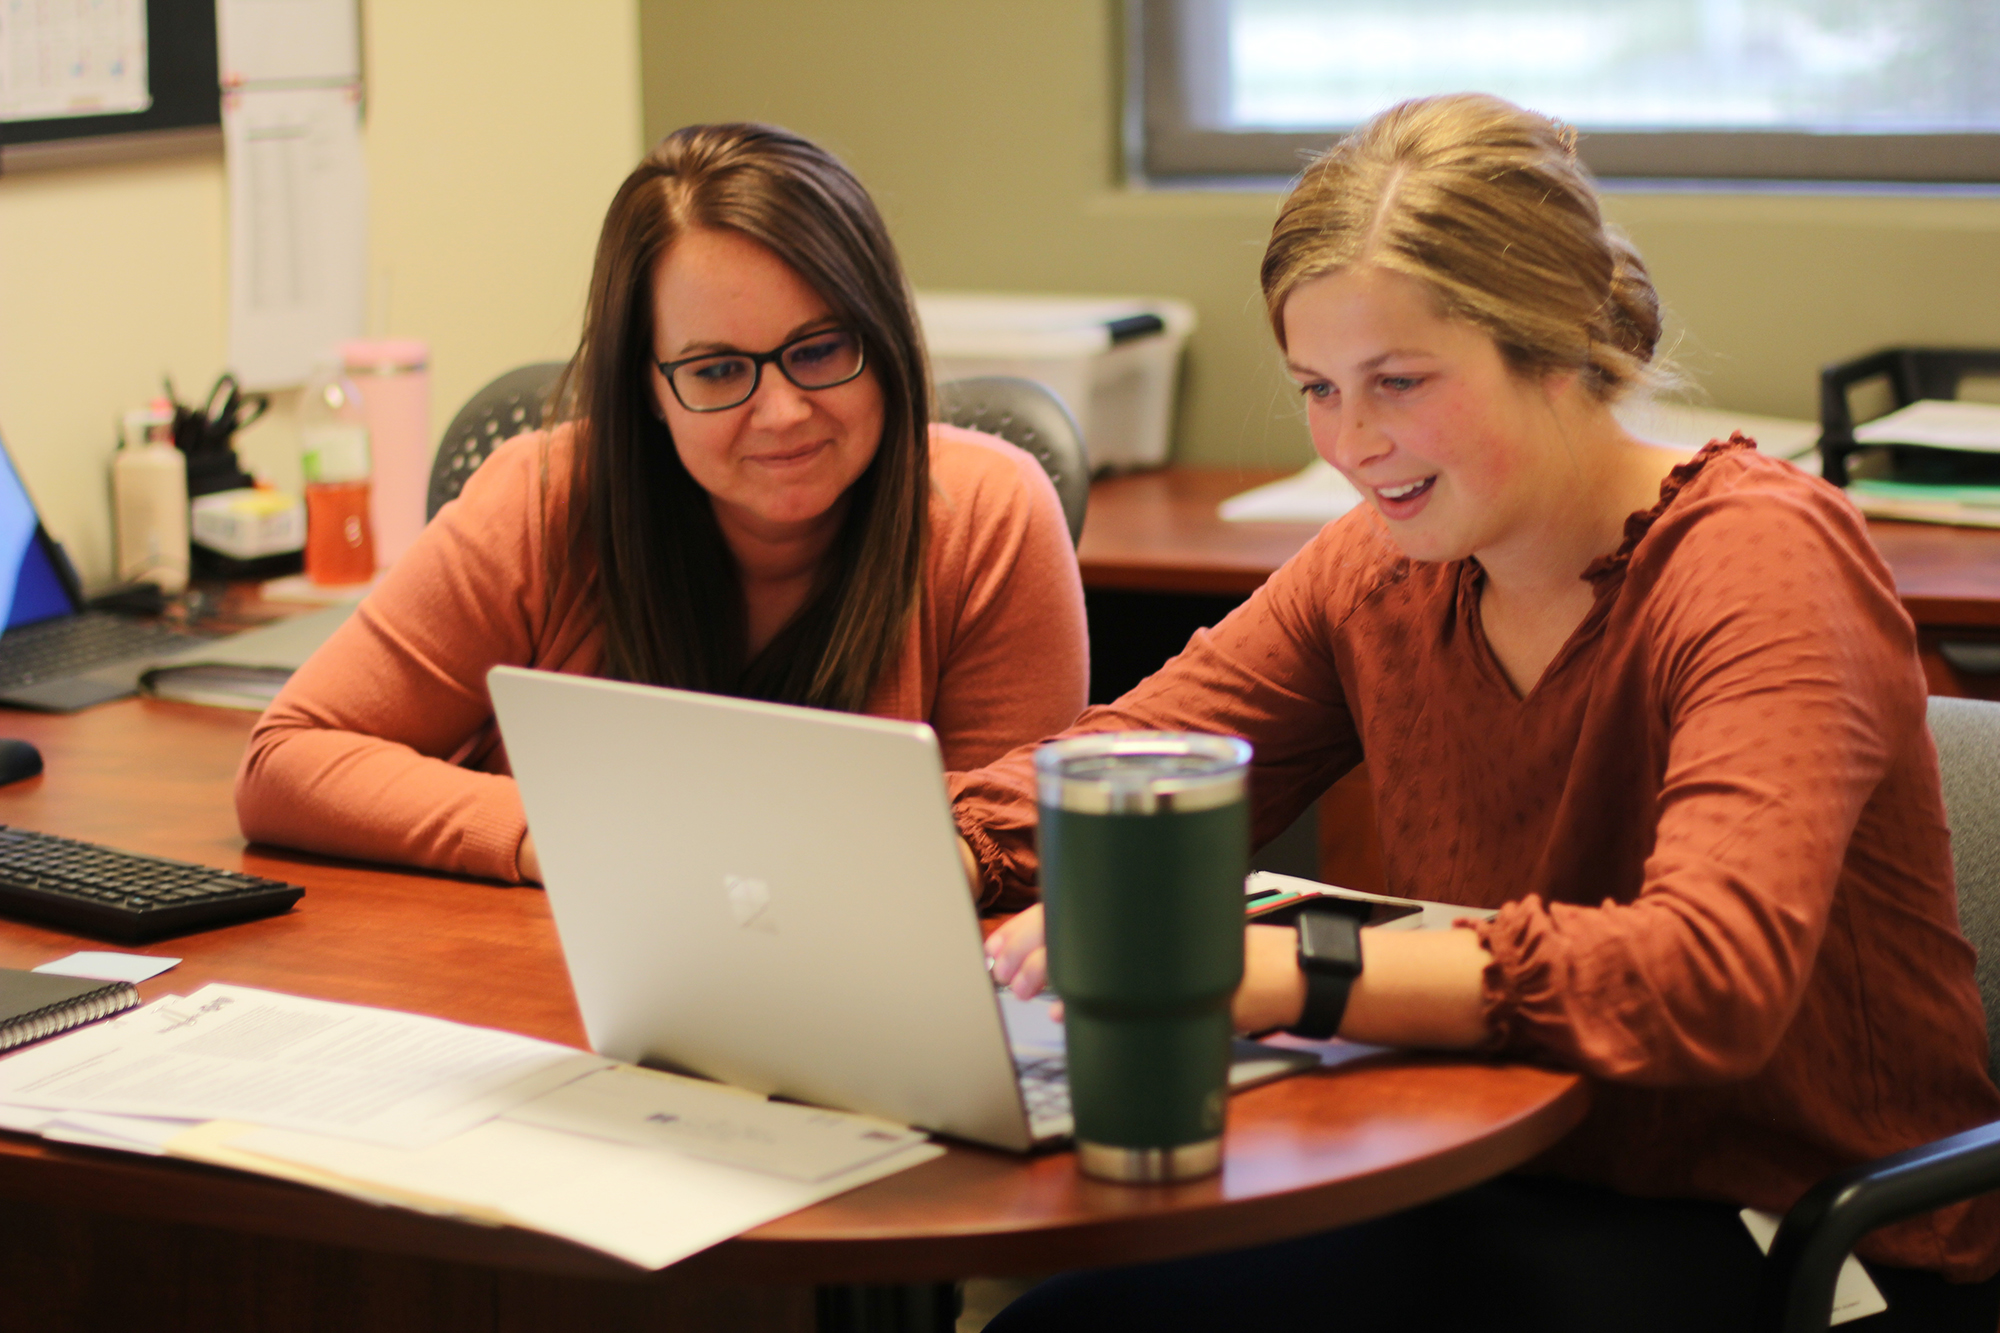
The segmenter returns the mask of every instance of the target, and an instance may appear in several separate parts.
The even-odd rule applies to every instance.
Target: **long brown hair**
[[[927,530],[929,405],[926,364],[909,290],[885,226],[861,183],[825,150],[784,130],[753,124],[689,126],[670,134],[630,173],[615,195],[601,229],[580,344],[555,398],[576,429],[569,550],[594,564],[598,604],[606,633],[606,675],[649,683],[858,712],[904,639],[919,592]],[[872,462],[850,489],[847,513],[807,605],[754,660],[746,660],[746,611],[741,581],[706,492],[688,473],[654,407],[653,290],[659,263],[677,237],[692,229],[731,230],[764,245],[797,272],[861,338],[866,363],[882,388],[884,430]]]
[[[1637,250],[1603,220],[1595,189],[1575,153],[1574,130],[1488,94],[1459,94],[1406,101],[1378,115],[1312,162],[1281,208],[1261,269],[1267,312],[1282,347],[1284,303],[1301,282],[1365,263],[1416,278],[1431,290],[1443,312],[1481,327],[1520,373],[1579,370],[1592,394],[1604,401],[1666,377],[1653,367],[1662,324],[1658,298]]]

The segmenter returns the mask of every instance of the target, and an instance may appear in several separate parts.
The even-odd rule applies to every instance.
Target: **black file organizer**
[[[2000,376],[2000,350],[1890,348],[1850,361],[1822,368],[1820,379],[1821,452],[1824,478],[1838,486],[1848,485],[1847,459],[1862,445],[1856,444],[1849,392],[1854,385],[1886,376],[1898,409],[1920,399],[1956,399],[1962,381],[1969,376]],[[1892,447],[1898,480],[2000,484],[2000,456],[1962,454],[1947,450]]]

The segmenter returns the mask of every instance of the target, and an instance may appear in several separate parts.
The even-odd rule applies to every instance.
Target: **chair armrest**
[[[1787,1333],[1827,1329],[1836,1280],[1844,1260],[1863,1236],[1882,1226],[2000,1188],[2000,1122],[1995,1122],[1833,1174],[1809,1190],[1785,1216],[1770,1249],[1762,1285],[1762,1327]]]

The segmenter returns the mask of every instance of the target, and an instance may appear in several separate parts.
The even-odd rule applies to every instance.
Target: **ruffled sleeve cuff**
[[[1482,972],[1481,1007],[1487,1038],[1481,1049],[1489,1052],[1518,1054],[1545,1045],[1536,1039],[1537,1015],[1546,1016],[1561,1011],[1552,961],[1543,945],[1549,921],[1537,894],[1504,905],[1493,918],[1483,921],[1467,921],[1490,956]]]
[[[1023,884],[1002,847],[970,812],[954,807],[953,816],[959,832],[971,848],[978,868],[976,902],[983,913],[1004,913],[1022,910],[1036,902],[1036,896]]]

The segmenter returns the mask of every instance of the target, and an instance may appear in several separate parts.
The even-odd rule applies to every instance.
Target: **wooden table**
[[[1179,616],[1184,623],[1151,627],[1154,660],[1136,668],[1139,675],[1175,650],[1196,625],[1208,622],[1255,589],[1320,530],[1312,523],[1232,523],[1221,520],[1216,506],[1231,495],[1290,474],[1279,470],[1171,469],[1104,478],[1093,485],[1078,554],[1086,590],[1098,594],[1159,594],[1159,605],[1122,612],[1129,622]],[[1871,520],[1870,533],[1894,575],[1898,591],[1917,626],[1920,655],[1931,694],[2000,699],[2000,531]],[[1372,891],[1386,888],[1365,764],[1340,781],[1319,803],[1317,869],[1322,880]],[[1122,660],[1113,667],[1123,685],[1135,678],[1135,668]]]
[[[1530,1158],[1574,1126],[1588,1103],[1579,1077],[1521,1066],[1371,1053],[1330,1043],[1330,1067],[1234,1099],[1222,1176],[1172,1189],[1128,1188],[1081,1179],[1068,1152],[1026,1158],[955,1145],[944,1158],[770,1224],[656,1275],[543,1235],[458,1224],[206,1167],[0,1136],[0,1276],[10,1327],[156,1329],[532,1329],[812,1327],[812,1283],[925,1282],[1164,1258],[1292,1236],[1394,1210],[1468,1186]],[[0,822],[291,880],[309,889],[295,912],[146,947],[186,961],[140,988],[147,999],[221,980],[337,1000],[396,1007],[582,1045],[583,1032],[541,892],[246,849],[236,830],[228,787],[251,720],[246,714],[134,699],[68,717],[7,713],[0,731],[35,741],[48,763],[45,776],[0,789]],[[0,965],[30,967],[91,943],[51,930],[0,922]]]

